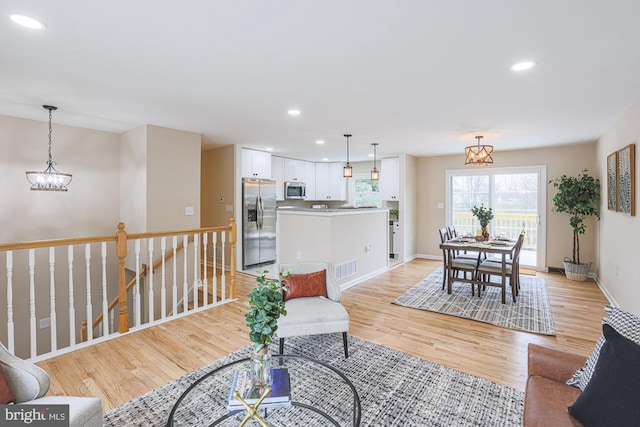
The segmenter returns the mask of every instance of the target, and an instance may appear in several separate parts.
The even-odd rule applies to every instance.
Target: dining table
[[[507,265],[507,258],[511,259],[514,255],[517,241],[509,238],[495,237],[485,241],[478,241],[473,237],[468,237],[461,236],[448,240],[440,244],[441,249],[447,251],[447,271],[445,272],[447,279],[447,290],[448,294],[452,294],[452,283],[455,281],[471,283],[472,287],[476,285],[480,286],[489,284],[495,286],[492,282],[483,281],[477,272],[477,267],[482,261],[479,255],[476,267],[476,271],[469,280],[465,277],[453,277],[452,261],[458,252],[475,252],[473,253],[497,255],[501,262],[501,281],[499,285],[502,290],[502,303],[506,303]]]

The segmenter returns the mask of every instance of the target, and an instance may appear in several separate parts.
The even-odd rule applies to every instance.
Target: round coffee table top
[[[291,355],[272,355],[272,368],[285,367],[289,370],[291,389],[291,406],[270,407],[259,411],[260,416],[271,425],[283,426],[292,425],[316,425],[359,426],[361,417],[361,405],[358,393],[351,381],[340,371],[328,364],[305,356]],[[238,426],[245,416],[246,410],[229,412],[226,408],[235,371],[249,370],[249,357],[219,367],[201,377],[182,394],[172,409],[167,422],[167,427],[192,425],[211,426],[218,425]],[[258,425],[258,422],[251,421],[247,425]]]

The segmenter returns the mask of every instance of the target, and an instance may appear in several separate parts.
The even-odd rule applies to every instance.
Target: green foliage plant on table
[[[583,169],[581,173],[576,177],[564,175],[549,181],[558,191],[552,200],[554,205],[551,212],[569,213],[569,224],[573,231],[573,250],[571,264],[580,264],[580,255],[579,234],[585,234],[586,226],[584,223],[584,219],[589,216],[596,216],[599,220],[600,184],[599,179],[593,177],[589,175],[587,169]]]
[[[493,213],[492,208],[486,208],[483,203],[479,206],[474,206],[471,210],[472,214],[477,218],[480,223],[482,230],[482,235],[484,240],[488,240],[489,236],[488,232],[487,227],[489,223],[494,217]]]
[[[471,210],[472,214],[478,219],[482,228],[486,228],[491,220],[494,218],[494,215],[491,208],[486,208],[483,203],[479,206],[474,206]]]

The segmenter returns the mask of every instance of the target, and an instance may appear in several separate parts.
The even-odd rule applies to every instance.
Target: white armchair
[[[0,365],[8,386],[15,399],[15,404],[62,405],[69,405],[69,427],[101,427],[103,423],[103,414],[102,403],[99,398],[87,397],[55,396],[44,396],[50,387],[50,379],[47,373],[36,365],[21,359],[13,355],[0,342]]]
[[[279,340],[279,351],[281,355],[284,350],[284,339],[288,337],[336,333],[342,333],[345,357],[348,358],[348,342],[347,333],[349,329],[349,314],[340,302],[341,292],[339,285],[335,281],[331,264],[326,262],[307,261],[309,262],[285,263],[279,265],[279,272],[290,270],[291,274],[306,274],[326,270],[326,289],[327,297],[319,296],[307,296],[285,300],[287,314],[278,318],[278,328],[275,334]]]

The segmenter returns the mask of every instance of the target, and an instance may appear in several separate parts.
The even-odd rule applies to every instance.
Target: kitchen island
[[[367,208],[347,209],[321,209],[293,208],[293,209],[277,209],[277,258],[279,263],[306,261],[327,261],[331,263],[336,280],[343,290],[388,270],[389,266],[388,253],[388,231],[389,215],[387,209]]]

